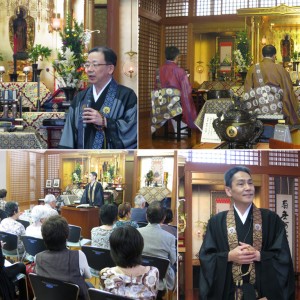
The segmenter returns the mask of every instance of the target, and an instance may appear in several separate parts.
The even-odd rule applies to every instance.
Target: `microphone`
[[[92,104],[92,99],[91,94],[88,98],[87,103],[86,101],[86,105],[83,105],[82,108],[84,111],[84,108],[91,108]],[[86,128],[87,127],[87,123],[83,122],[83,128]]]

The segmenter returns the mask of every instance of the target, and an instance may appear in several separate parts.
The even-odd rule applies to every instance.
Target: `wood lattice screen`
[[[159,67],[160,49],[160,26],[154,22],[145,18],[140,17],[139,22],[139,92],[138,90],[139,98],[139,112],[150,112],[151,108],[150,93],[154,86],[155,74],[155,70]]]
[[[175,46],[179,49],[181,54],[179,62],[179,66],[185,69],[187,69],[187,64],[188,44],[188,40],[187,42],[188,36],[188,26],[186,25],[181,25],[177,26],[166,26],[165,31],[165,46]]]
[[[39,153],[34,153],[26,151],[21,151],[13,150],[8,152],[8,162],[7,166],[8,180],[8,187],[7,189],[9,192],[8,198],[13,200],[17,199],[22,210],[24,206],[27,208],[31,205],[37,205],[37,200],[43,196],[44,176],[44,168],[45,164],[43,154]]]
[[[177,17],[188,16],[189,6],[189,0],[167,0],[166,3],[166,17]]]

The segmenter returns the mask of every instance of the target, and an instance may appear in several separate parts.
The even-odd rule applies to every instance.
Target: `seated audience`
[[[105,268],[100,271],[100,288],[111,293],[137,299],[156,299],[158,289],[159,275],[158,269],[156,267],[144,266],[141,265],[141,259],[144,243],[141,235],[134,227],[127,225],[115,229],[112,233],[110,237],[111,256],[117,267]]]
[[[166,276],[166,287],[170,290],[174,288],[175,280],[175,273],[172,267],[176,261],[176,256],[175,237],[161,228],[160,223],[163,222],[164,216],[164,210],[159,201],[154,201],[149,205],[147,209],[147,213],[148,225],[142,228],[137,228],[143,237],[144,241],[144,245],[143,254],[148,255],[160,257],[170,259],[170,264]],[[165,288],[161,285],[159,289],[164,290]]]
[[[55,210],[56,206],[56,199],[54,195],[52,194],[47,194],[45,197],[44,201],[45,205],[45,207],[47,207],[49,211],[49,216],[58,215],[58,213],[56,209]]]
[[[0,221],[6,218],[7,216],[7,214],[5,212],[5,207],[6,201],[4,200],[6,197],[7,192],[6,189],[1,189],[0,192]]]
[[[122,203],[118,206],[118,221],[114,224],[113,228],[122,227],[120,226],[129,225],[137,228],[139,227],[137,223],[134,221],[130,220],[131,216],[131,207],[130,203],[126,202]]]
[[[109,238],[113,230],[113,224],[116,222],[118,214],[118,209],[116,205],[114,204],[105,204],[101,206],[100,213],[101,226],[92,228],[91,233],[92,246],[110,249],[109,240]]]
[[[0,209],[4,211],[5,210],[5,206],[6,202],[5,199],[7,194],[7,190],[5,189],[1,189],[0,192]]]
[[[171,225],[169,225],[173,220],[173,213],[171,209],[167,208],[165,210],[164,208],[165,217],[163,223],[162,225],[161,223],[161,228],[172,234],[177,238],[177,228]]]
[[[31,212],[31,217],[33,224],[29,225],[26,229],[25,235],[43,239],[42,238],[41,227],[44,221],[50,216],[49,213],[50,210],[44,205],[37,205],[35,206],[34,206]]]
[[[134,200],[135,204],[135,207],[131,209],[131,220],[138,222],[143,222],[147,223],[146,214],[146,212],[147,208],[145,207],[146,203],[146,201],[144,197],[142,195],[138,194],[135,198]]]
[[[20,236],[25,235],[25,229],[23,225],[17,221],[16,221],[19,217],[20,215],[18,203],[10,201],[6,203],[5,207],[5,211],[8,217],[2,220],[0,224],[0,231],[2,231],[13,234],[17,235],[19,237],[18,242],[18,248],[19,254],[24,252],[24,247],[22,241],[20,240]],[[13,250],[11,254],[16,254],[17,252]]]
[[[77,284],[80,288],[79,299],[83,299],[88,300],[87,285],[85,282],[85,278],[92,278],[85,254],[80,250],[70,250],[66,248],[66,243],[69,232],[69,227],[66,219],[58,215],[49,217],[42,225],[42,234],[47,250],[39,253],[36,256],[36,273],[41,276],[43,276]]]
[[[0,242],[0,283],[1,281],[0,288],[0,298],[6,300],[12,300],[16,299],[15,290],[13,280],[17,275],[21,273],[25,275],[26,275],[26,268],[24,264],[19,262],[12,264],[6,262],[2,252],[2,242]],[[26,288],[26,284],[24,280],[22,280],[17,282],[18,286],[19,294],[19,298],[17,299],[23,300],[27,299]]]

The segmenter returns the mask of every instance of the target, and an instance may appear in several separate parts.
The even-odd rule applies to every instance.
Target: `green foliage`
[[[252,59],[250,52],[250,47],[249,40],[247,34],[247,33],[244,29],[244,31],[237,32],[236,43],[236,50],[239,50],[242,56],[244,61],[247,66],[250,66]]]
[[[1,52],[0,55],[0,61],[3,61],[3,57]]]
[[[41,56],[43,60],[43,58],[47,59],[51,54],[52,50],[50,48],[42,46],[43,45],[38,44],[36,45],[30,49],[28,55],[29,55],[29,59],[35,63],[37,63],[40,56]]]
[[[147,180],[149,181],[153,181],[153,179],[154,175],[152,170],[149,170],[147,174],[146,175]]]
[[[68,13],[66,20],[66,25],[64,29],[60,34],[62,41],[63,46],[62,47],[62,53],[65,53],[68,47],[74,54],[76,63],[75,61],[76,68],[80,68],[80,67],[84,61],[83,51],[84,49],[84,30],[82,22],[80,25],[76,20],[74,20],[72,25],[72,21],[70,16]],[[59,60],[63,59],[63,54],[59,54],[58,57]]]
[[[84,63],[85,59],[83,52],[84,48],[84,33],[83,24],[79,24],[75,19],[73,24],[69,15],[67,15],[66,26],[62,32],[59,33],[62,39],[62,47],[57,59],[52,64],[56,72],[57,76],[53,75],[57,78],[60,87],[65,87],[80,88],[82,81],[86,80],[86,76],[82,64]]]
[[[209,62],[208,67],[209,65],[209,71],[212,73],[216,73],[216,72],[220,65],[220,58],[218,54],[215,54],[215,56],[213,56]]]
[[[292,57],[293,61],[299,61],[300,57],[300,51],[294,51],[292,55]]]
[[[81,169],[81,165],[78,163],[76,163],[75,168],[72,174],[71,178],[73,183],[76,183],[81,182],[81,174],[82,170]]]

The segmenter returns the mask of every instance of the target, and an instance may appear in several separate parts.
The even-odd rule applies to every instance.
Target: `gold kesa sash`
[[[235,297],[236,300],[241,300],[243,295],[241,288],[243,284],[243,276],[250,274],[250,284],[254,284],[256,279],[254,263],[250,264],[248,270],[244,275],[242,272],[242,265],[233,262],[232,266],[232,270],[233,280],[236,286],[236,290]],[[253,204],[253,246],[256,250],[261,251],[262,241],[262,219],[260,210]],[[228,241],[230,249],[230,251],[234,249],[239,245],[238,242],[234,212],[234,208],[232,208],[228,211],[226,220],[227,228]]]
[[[94,198],[95,190],[97,184],[96,180],[92,186],[91,185],[90,183],[88,196],[89,200],[91,200],[91,204],[95,203],[94,202]],[[92,195],[91,192],[91,188],[92,190]],[[90,198],[91,195],[91,199]]]

